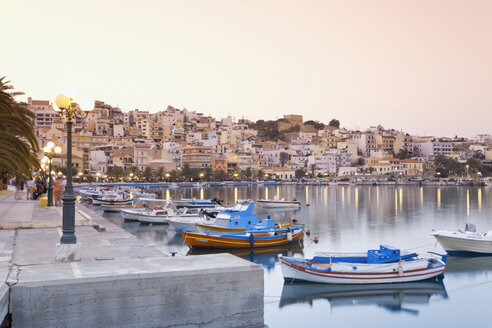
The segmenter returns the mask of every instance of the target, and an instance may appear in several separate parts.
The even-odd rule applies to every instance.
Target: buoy
[[[310,206],[309,202],[308,204],[307,202],[306,206]]]
[[[297,218],[296,217],[292,217],[292,222],[295,222],[293,223],[297,222]]]
[[[306,231],[306,235],[309,236],[310,236],[310,233],[311,235],[310,229],[307,229]]]
[[[319,241],[318,237],[315,237],[314,240],[315,243],[318,243]]]
[[[152,226],[154,224],[150,223],[149,226]]]

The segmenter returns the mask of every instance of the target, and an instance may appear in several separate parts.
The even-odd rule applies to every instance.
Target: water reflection
[[[325,300],[329,302],[332,309],[336,307],[350,307],[368,305],[375,305],[392,312],[404,312],[416,315],[419,315],[419,310],[411,307],[416,304],[423,305],[427,305],[433,298],[448,298],[442,279],[418,282],[391,284],[353,285],[340,285],[307,283],[293,283],[285,282],[283,286],[279,307],[282,308],[286,306],[301,303],[306,303],[312,306],[314,301],[319,300]]]
[[[193,249],[188,251],[187,255],[196,255],[220,253],[226,252],[260,265],[268,271],[273,270],[279,261],[279,255],[290,256],[303,256],[302,244],[295,244],[259,249],[240,249],[218,250],[209,250]]]

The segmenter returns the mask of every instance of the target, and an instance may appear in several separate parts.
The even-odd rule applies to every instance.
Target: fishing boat
[[[273,200],[258,200],[256,201],[259,206],[267,208],[299,208],[300,206],[300,202],[294,197],[290,200],[284,199],[286,198],[281,198],[276,195]]]
[[[135,200],[134,205],[119,205],[121,204],[113,205],[109,205],[105,204],[101,205],[104,212],[121,212],[121,210],[126,209],[140,210],[142,211],[145,209],[144,204],[148,204],[150,208],[157,209],[164,207],[169,201],[168,200],[149,198],[140,198]]]
[[[255,202],[243,201],[238,201],[232,209],[221,211],[215,216],[216,221],[204,222],[196,222],[196,228],[198,232],[207,233],[212,233],[216,234],[232,232],[245,232],[248,226],[249,226],[261,223],[257,215],[253,213],[254,206]],[[209,217],[214,217],[212,213]]]
[[[112,196],[95,196],[90,198],[91,202],[92,200],[92,205],[131,205],[133,201],[133,198],[126,198],[124,195],[120,194],[116,197]]]
[[[251,228],[246,232],[236,233],[211,234],[196,232],[192,232],[182,231],[182,236],[186,244],[191,248],[223,248],[227,249],[232,248],[258,248],[285,245],[290,243],[299,242],[303,239],[303,231],[304,225],[285,229],[275,229],[275,222],[271,219],[267,220],[263,220],[264,226],[257,229]]]
[[[166,221],[177,231],[182,231],[184,226],[187,231],[191,232],[196,230],[196,224],[214,224],[216,221],[216,217],[219,212],[227,210],[230,210],[230,208],[225,208],[221,206],[217,205],[213,208],[187,209],[186,213],[181,215],[169,216]]]
[[[113,190],[108,187],[101,188],[97,187],[99,188],[90,188],[80,189],[76,192],[82,197],[82,200],[86,200],[89,198],[98,197],[102,197],[106,196],[111,197],[115,197],[119,194],[117,192]]]
[[[215,207],[218,203],[219,205],[223,203],[223,201],[216,198],[208,199],[201,199],[187,198],[183,198],[185,199],[178,200],[174,200],[174,205],[175,203],[176,207],[198,208]]]
[[[365,253],[321,253],[311,259],[284,257],[280,258],[282,271],[285,280],[295,280],[334,284],[365,284],[396,283],[418,281],[432,278],[443,274],[446,265],[447,255],[433,253],[439,257],[421,258],[415,253],[400,252],[400,249],[385,245],[380,245],[380,250],[369,250]]]
[[[147,203],[142,204],[143,208],[125,209],[121,209],[121,215],[124,220],[129,221],[139,221],[151,223],[162,223],[166,222],[163,219],[170,215],[174,215],[177,213],[177,209],[173,202],[168,200],[164,200],[157,205],[152,206]]]
[[[433,231],[431,233],[449,255],[456,256],[479,255],[492,255],[492,230],[485,233],[477,233],[475,225],[468,223],[465,226],[465,231],[457,230],[445,230]]]

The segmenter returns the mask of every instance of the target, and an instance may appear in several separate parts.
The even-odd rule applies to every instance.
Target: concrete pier
[[[86,220],[88,224],[76,228],[77,238],[81,245],[82,261],[66,263],[55,262],[55,247],[61,232],[59,228],[48,228],[0,230],[0,274],[4,282],[0,288],[0,316],[11,313],[12,327],[218,327],[263,327],[263,271],[260,266],[229,254],[220,254],[184,257],[170,257],[84,207],[80,207],[77,215],[81,222]],[[0,199],[0,222],[4,213],[10,213],[12,209],[1,211],[4,205],[15,201],[11,195]],[[20,207],[22,202],[29,202],[34,206],[32,212],[38,215],[44,210],[32,201],[18,201]]]

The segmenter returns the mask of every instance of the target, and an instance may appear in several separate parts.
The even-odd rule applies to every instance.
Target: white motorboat
[[[135,210],[143,211],[145,209],[144,204],[146,204],[153,209],[157,209],[161,208],[166,205],[170,201],[162,199],[146,198],[139,198],[134,201],[134,205],[101,205],[104,212],[120,212],[124,209]]]
[[[178,207],[199,208],[210,208],[222,204],[223,201],[216,198],[208,199],[204,199],[185,198],[178,200],[174,200],[174,204]]]
[[[365,253],[322,253],[311,259],[280,257],[282,272],[285,280],[298,280],[322,283],[341,284],[368,284],[391,283],[409,282],[429,279],[443,274],[446,265],[447,255],[436,254],[441,258],[421,258],[415,253],[400,253],[400,249],[389,246],[381,245],[379,250],[369,250]]]
[[[219,212],[231,209],[218,206],[214,208],[201,209],[195,213],[186,213],[181,215],[171,216],[167,219],[168,223],[177,231],[182,231],[184,226],[186,227],[186,231],[193,232],[197,230],[196,223],[203,224],[214,224],[216,221],[216,217]]]
[[[475,225],[467,223],[465,227],[465,231],[457,230],[458,231],[446,230],[433,231],[431,233],[446,251],[450,255],[460,256],[473,255],[492,255],[492,230],[485,233],[477,233],[476,230]]]
[[[82,189],[78,190],[78,194],[82,196],[82,200],[87,200],[88,198],[99,197],[106,197],[104,196],[113,197],[117,197],[118,195],[119,194],[115,191],[107,188],[84,188],[86,189]]]
[[[131,205],[133,201],[133,198],[127,198],[123,195],[120,194],[115,197],[113,196],[94,196],[90,198],[92,200],[92,204],[95,205]]]
[[[288,200],[284,198],[280,198],[276,195],[273,200],[257,200],[256,202],[259,206],[263,207],[274,208],[299,208],[300,206],[300,202],[294,197],[290,200]]]
[[[164,204],[158,205],[158,207],[152,207],[148,204],[144,203],[143,205],[143,209],[139,208],[133,209],[121,209],[121,214],[123,219],[129,221],[139,221],[149,223],[162,223],[167,222],[163,219],[171,215],[176,215],[177,211],[176,207],[172,201],[166,200]]]

